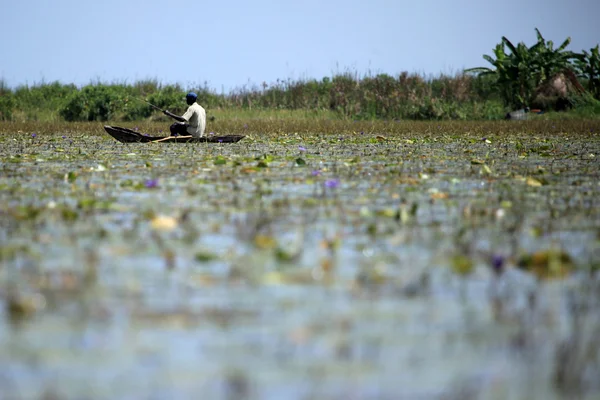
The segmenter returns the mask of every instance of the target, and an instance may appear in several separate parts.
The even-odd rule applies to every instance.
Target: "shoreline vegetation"
[[[354,73],[346,73],[320,79],[280,80],[270,84],[247,85],[221,95],[207,86],[185,87],[179,84],[164,84],[155,79],[141,80],[131,84],[94,82],[81,87],[57,81],[49,83],[45,82],[11,88],[0,78],[0,120],[18,122],[103,121],[119,122],[163,120],[162,115],[140,99],[144,99],[162,108],[177,112],[183,112],[185,93],[190,90],[198,92],[198,100],[207,110],[209,118],[250,119],[263,118],[272,119],[397,120],[501,120],[511,110],[503,101],[495,87],[494,77],[460,73],[453,75],[441,74],[435,77],[404,72],[395,76],[384,74],[360,77]],[[578,95],[571,98],[572,107],[565,112],[547,112],[542,116],[530,115],[531,119],[600,118],[600,102],[589,96]]]
[[[156,120],[156,112],[146,101],[173,112],[183,112],[185,93],[191,90],[198,93],[198,101],[208,112],[209,120],[216,118],[215,113],[231,119],[265,112],[270,118],[278,117],[283,113],[295,113],[303,118],[318,118],[354,120],[499,120],[516,110],[539,110],[544,113],[543,119],[566,118],[600,119],[600,45],[580,53],[566,50],[572,40],[569,36],[557,47],[536,28],[537,41],[531,47],[522,42],[515,44],[504,36],[493,50],[493,56],[482,55],[491,67],[474,67],[452,74],[426,75],[406,72],[390,75],[385,73],[360,75],[356,72],[349,71],[318,79],[278,80],[274,83],[250,84],[219,94],[207,84],[184,87],[179,84],[165,84],[156,79],[139,80],[133,84],[93,82],[82,87],[58,82],[19,86],[13,89],[0,76],[0,121],[34,121],[45,122],[68,121],[133,121]]]

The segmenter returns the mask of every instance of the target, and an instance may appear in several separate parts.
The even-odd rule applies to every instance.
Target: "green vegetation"
[[[584,50],[581,57],[576,60],[576,65],[579,72],[579,76],[588,81],[588,92],[592,94],[596,99],[600,99],[600,45],[596,45],[594,48],[590,49],[590,53]]]
[[[501,119],[505,111],[491,84],[491,79],[475,77],[460,73],[453,76],[443,75],[428,78],[404,72],[395,77],[385,74],[361,77],[348,73],[320,80],[278,81],[272,84],[238,88],[227,94],[218,94],[207,87],[185,89],[178,85],[164,85],[154,80],[138,82],[132,85],[93,83],[78,89],[71,85],[63,85],[57,82],[49,84],[44,83],[30,87],[22,86],[13,91],[3,85],[0,106],[0,119],[20,121],[137,121],[152,118],[157,115],[151,107],[138,99],[143,98],[163,109],[182,110],[185,105],[182,100],[187,89],[198,92],[200,102],[209,112],[226,111],[232,114],[262,112],[300,111],[305,114],[327,116],[332,118],[365,120],[380,119],[442,120],[447,119]]]
[[[491,64],[494,68],[482,67],[470,68],[465,72],[476,72],[481,77],[492,77],[494,85],[501,97],[505,106],[514,109],[532,106],[547,109],[562,109],[574,106],[597,108],[600,97],[600,60],[597,46],[589,53],[585,51],[581,54],[566,50],[571,41],[569,37],[555,50],[553,41],[546,41],[538,29],[536,29],[537,42],[529,47],[521,41],[516,46],[504,36],[494,50],[495,58],[486,54],[482,57]],[[578,81],[576,75],[588,84],[588,94]]]

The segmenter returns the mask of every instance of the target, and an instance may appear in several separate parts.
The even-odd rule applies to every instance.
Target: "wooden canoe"
[[[205,136],[200,138],[160,136],[151,136],[137,132],[127,128],[105,125],[104,128],[106,132],[118,141],[124,143],[147,143],[151,142],[170,143],[234,143],[239,141],[245,137],[244,135]]]

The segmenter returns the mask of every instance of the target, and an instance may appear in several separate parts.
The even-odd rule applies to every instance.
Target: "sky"
[[[569,35],[572,39],[569,51],[588,50],[600,42],[600,0],[502,0],[412,0],[254,0],[250,1],[140,0],[0,0],[0,79],[10,87],[52,82],[73,83],[79,86],[94,82],[113,83],[132,83],[151,78],[163,84],[179,84],[186,88],[197,88],[205,85],[218,93],[285,80],[320,79],[347,72],[361,76],[385,73],[393,76],[405,71],[426,75],[453,74],[470,67],[490,65],[482,59],[505,36],[515,43],[522,41],[531,46],[536,40],[535,27],[539,28],[545,38],[559,44]]]

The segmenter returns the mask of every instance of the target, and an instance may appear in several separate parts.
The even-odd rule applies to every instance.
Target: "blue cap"
[[[186,98],[193,98],[194,100],[197,99],[197,94],[193,92],[189,92],[186,96]]]

